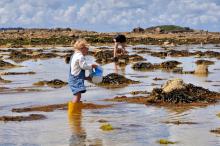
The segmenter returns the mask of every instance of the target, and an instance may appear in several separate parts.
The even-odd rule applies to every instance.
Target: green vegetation
[[[165,139],[161,139],[157,141],[159,144],[176,144],[178,142],[173,142]]]
[[[219,113],[217,115],[220,119],[220,113]]]
[[[104,124],[99,128],[102,129],[104,131],[109,131],[114,130],[112,126],[113,125],[108,124]]]
[[[156,26],[147,28],[147,30],[155,30],[156,28],[160,28],[161,31],[169,32],[176,31],[184,31],[182,32],[187,31],[194,31],[188,27],[184,27],[173,25],[162,25],[160,26]]]

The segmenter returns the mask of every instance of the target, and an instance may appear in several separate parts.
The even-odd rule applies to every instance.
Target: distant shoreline
[[[100,33],[92,31],[84,31],[68,29],[25,29],[23,30],[14,30],[0,31],[0,48],[9,48],[34,47],[38,46],[43,47],[64,46],[70,46],[70,44],[73,40],[77,40],[79,38],[84,38],[92,45],[109,45],[113,44],[113,36],[118,33]],[[127,38],[127,43],[131,45],[141,44],[150,45],[162,45],[166,42],[171,43],[176,45],[191,44],[220,44],[220,32],[208,32],[203,31],[199,32],[194,32],[162,33],[146,32],[142,33],[142,32],[138,33],[134,32],[124,32],[121,34],[125,34]]]

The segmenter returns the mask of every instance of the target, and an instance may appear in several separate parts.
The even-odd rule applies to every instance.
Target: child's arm
[[[85,57],[81,57],[79,60],[79,64],[80,68],[82,68],[84,70],[92,70],[90,69],[95,68],[98,66],[96,64],[92,64],[91,66],[91,64],[87,64],[86,59],[85,61]]]

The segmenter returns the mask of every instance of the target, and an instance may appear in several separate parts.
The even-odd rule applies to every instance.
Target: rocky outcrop
[[[121,75],[115,73],[111,73],[109,74],[104,77],[103,78],[102,82],[97,85],[105,87],[114,88],[123,87],[128,85],[131,84],[135,84],[139,83],[138,81],[134,81],[130,79],[128,79]]]
[[[140,62],[136,63],[131,67],[135,70],[141,70],[139,71],[151,70],[155,69],[170,70],[174,69],[180,64],[181,64],[180,62],[176,61],[165,61],[167,62],[163,62],[159,64],[152,64],[148,62]]]
[[[154,88],[150,95],[149,99],[151,99],[147,102],[158,103],[166,103],[179,104],[200,103],[215,103],[217,100],[217,98],[220,98],[220,94],[216,92],[208,91],[210,90],[200,87],[198,87],[192,84],[186,84],[180,79],[172,79],[174,80],[167,81],[167,83],[161,88]]]
[[[58,79],[53,79],[55,80],[47,81],[40,81],[36,83],[32,84],[38,86],[45,86],[46,85],[53,88],[60,88],[67,85],[69,83],[65,82],[64,82]]]

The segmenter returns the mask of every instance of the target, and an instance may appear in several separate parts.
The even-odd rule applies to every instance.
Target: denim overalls
[[[83,93],[87,92],[86,91],[85,84],[84,86],[85,74],[85,70],[81,70],[79,74],[79,75],[76,76],[71,74],[71,66],[72,58],[71,56],[70,63],[70,67],[69,76],[68,83],[70,88],[74,95],[75,95],[80,92]]]

